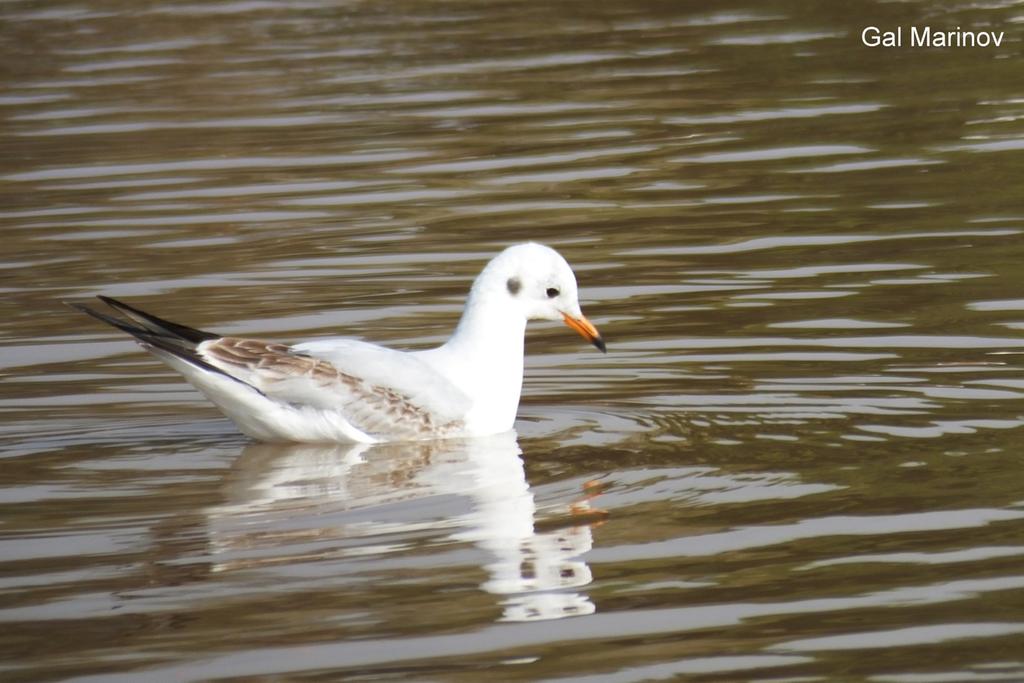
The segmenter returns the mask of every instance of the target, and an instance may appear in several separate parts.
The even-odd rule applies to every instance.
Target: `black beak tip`
[[[597,337],[592,340],[593,345],[603,353],[607,353],[606,345],[602,337]]]

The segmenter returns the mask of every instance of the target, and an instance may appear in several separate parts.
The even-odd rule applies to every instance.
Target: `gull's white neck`
[[[424,359],[441,371],[471,399],[473,406],[467,417],[467,431],[479,434],[504,432],[512,428],[517,410],[523,380],[524,342],[526,319],[518,310],[509,307],[507,298],[498,290],[484,286],[479,281],[471,292],[461,319],[452,337],[443,346],[423,353]]]

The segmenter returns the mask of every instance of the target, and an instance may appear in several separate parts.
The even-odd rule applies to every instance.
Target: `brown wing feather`
[[[431,412],[392,388],[372,384],[354,375],[340,371],[328,361],[295,352],[287,345],[250,339],[225,337],[203,343],[200,354],[209,362],[229,372],[233,369],[258,375],[261,387],[271,398],[274,394],[274,385],[292,379],[309,379],[325,390],[335,386],[351,397],[349,404],[351,411],[346,416],[355,426],[368,432],[395,431],[410,433],[419,436],[441,436],[458,431],[462,427],[460,421],[449,421],[439,425]]]

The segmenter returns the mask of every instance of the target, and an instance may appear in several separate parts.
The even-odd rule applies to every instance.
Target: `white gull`
[[[98,297],[126,318],[119,318],[75,303],[71,306],[131,334],[142,346],[176,370],[208,398],[248,436],[263,441],[370,443],[498,434],[512,429],[522,388],[525,328],[528,320],[562,320],[602,351],[606,349],[600,334],[581,312],[575,275],[564,258],[553,249],[533,242],[509,247],[491,260],[473,283],[460,321],[452,337],[440,347],[421,351],[401,351],[354,339],[326,338],[292,345],[218,335],[164,320],[109,297]]]

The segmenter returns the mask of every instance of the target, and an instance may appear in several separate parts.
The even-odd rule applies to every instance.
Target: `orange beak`
[[[594,325],[582,315],[578,318],[562,313],[564,322],[571,328],[578,332],[582,337],[591,343],[602,352],[606,354],[606,346],[600,334]]]

